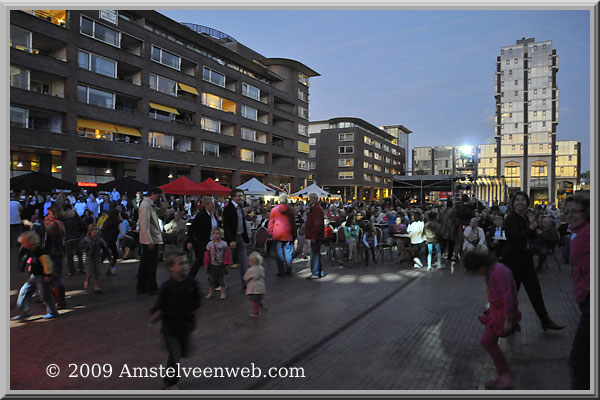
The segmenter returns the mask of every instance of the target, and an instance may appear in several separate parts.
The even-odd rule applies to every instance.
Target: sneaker
[[[421,269],[423,267],[421,266],[416,263],[414,263],[413,267],[417,269]]]
[[[515,374],[511,372],[512,373],[505,374],[498,378],[498,379],[495,384],[489,387],[489,389],[504,390],[510,389],[515,378]]]
[[[49,313],[45,315],[41,318],[46,319],[53,319],[58,317],[58,314],[55,314]]]
[[[205,299],[210,299],[212,296],[212,294],[207,294],[205,297]]]
[[[313,274],[309,275],[310,276],[306,277],[306,280],[314,280],[319,279],[319,276],[317,275],[311,275]]]
[[[431,265],[430,267],[429,265],[427,268],[427,271],[431,271],[432,269]]]
[[[422,262],[419,258],[415,257],[416,258],[413,258],[414,263],[418,265],[420,269],[421,268],[424,266]]]
[[[254,318],[258,318],[258,315],[251,313],[253,314],[249,314],[250,317]]]
[[[23,320],[29,317],[29,315],[27,314],[20,314],[15,316],[14,316],[9,320],[14,321],[18,321]]]
[[[220,299],[222,300],[226,299],[226,295],[225,292],[221,292]]]

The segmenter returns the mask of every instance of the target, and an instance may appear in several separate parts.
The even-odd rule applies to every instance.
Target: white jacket
[[[142,201],[138,212],[139,228],[139,242],[146,245],[151,244],[162,244],[162,237],[160,225],[159,225],[157,212],[153,203],[149,197],[144,197]]]
[[[424,221],[413,221],[407,228],[407,234],[410,236],[411,244],[417,244],[425,242],[424,231]]]
[[[265,275],[265,271],[263,266],[259,265],[260,266],[252,266],[248,269],[243,278],[247,283],[246,294],[262,294],[266,292],[265,282],[264,279]]]

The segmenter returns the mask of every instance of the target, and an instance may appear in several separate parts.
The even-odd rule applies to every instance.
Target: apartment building
[[[265,57],[223,33],[204,26],[174,21],[155,11],[139,10],[11,10],[10,29],[10,126],[11,177],[31,171],[42,171],[67,180],[91,186],[124,176],[131,176],[154,185],[164,184],[172,177],[186,175],[195,181],[218,177],[220,183],[234,187],[253,177],[275,185],[287,185],[292,191],[306,187],[309,170],[308,120],[309,116],[309,79],[320,75],[297,60]]]
[[[342,195],[345,200],[363,200],[382,199],[391,197],[392,180],[393,175],[403,175],[406,168],[405,161],[406,157],[405,150],[399,146],[398,137],[387,132],[359,118],[340,117],[319,121],[311,121],[309,125],[310,165],[311,179],[315,181],[329,192]]]

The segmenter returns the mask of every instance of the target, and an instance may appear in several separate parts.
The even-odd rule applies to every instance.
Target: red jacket
[[[305,238],[312,241],[316,240],[321,241],[324,236],[324,217],[322,209],[318,202],[312,206],[307,215],[305,227]]]
[[[272,235],[274,241],[285,241],[287,242],[295,240],[296,234],[296,228],[293,211],[287,204],[279,204],[271,210],[268,223],[268,233]]]

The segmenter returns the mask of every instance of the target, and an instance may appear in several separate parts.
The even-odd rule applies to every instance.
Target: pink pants
[[[485,350],[490,354],[494,363],[498,376],[501,376],[510,372],[510,368],[506,359],[503,353],[498,344],[498,337],[494,331],[493,327],[489,324],[485,326],[485,330],[481,339],[480,343]]]

